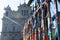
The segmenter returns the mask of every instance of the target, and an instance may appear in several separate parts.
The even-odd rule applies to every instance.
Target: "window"
[[[26,15],[26,10],[24,10],[24,15]]]
[[[5,27],[5,31],[7,31],[7,27]]]
[[[13,26],[13,31],[15,31],[15,26]]]
[[[26,16],[28,14],[28,10],[21,10],[23,16]]]
[[[23,14],[23,10],[21,10],[22,15]]]
[[[6,16],[8,16],[8,12],[6,12]]]
[[[28,11],[27,9],[27,13],[28,15]]]
[[[9,34],[9,36],[12,36],[12,34]]]
[[[4,33],[3,36],[7,36],[8,35]]]
[[[17,34],[14,35],[17,36]]]
[[[25,14],[24,15],[25,11],[23,10],[21,10],[23,17]]]

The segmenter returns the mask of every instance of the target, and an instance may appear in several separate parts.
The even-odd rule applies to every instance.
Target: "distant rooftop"
[[[9,5],[5,8],[3,9],[7,10],[11,10],[10,6]]]

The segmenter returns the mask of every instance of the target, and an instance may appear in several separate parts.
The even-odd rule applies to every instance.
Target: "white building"
[[[5,9],[7,11],[5,12],[2,20],[3,20],[3,23],[2,26],[3,24],[1,36],[1,40],[23,40],[22,35],[23,37],[22,32],[23,28],[25,23],[31,15],[31,10],[32,12],[31,7],[24,3],[25,4],[23,4],[19,6],[18,5],[18,10],[16,11],[12,11],[8,5]]]
[[[1,40],[1,34],[0,36],[0,40]]]

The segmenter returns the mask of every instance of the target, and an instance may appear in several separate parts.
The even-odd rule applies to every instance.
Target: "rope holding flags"
[[[55,40],[51,37],[54,36],[54,32],[52,31],[53,29],[52,29],[53,26],[52,26],[52,24],[50,23],[49,25],[51,26],[48,27],[48,18],[49,18],[49,22],[52,22],[52,21],[50,17],[52,16],[49,13],[51,11],[49,10],[49,3],[48,2],[51,2],[51,0],[40,0],[43,1],[42,4],[39,2],[39,0],[37,0],[38,3],[37,4],[35,3],[36,4],[36,8],[34,10],[33,16],[30,19],[28,19],[28,21],[24,27],[24,35],[23,35],[25,37],[25,40]],[[55,19],[55,16],[53,17],[53,21]],[[27,34],[26,31],[28,29]],[[28,35],[28,34],[30,34]],[[37,11],[36,11],[37,10]],[[50,20],[51,20],[51,21]],[[28,28],[29,28],[29,29]],[[56,34],[55,34],[56,35]]]

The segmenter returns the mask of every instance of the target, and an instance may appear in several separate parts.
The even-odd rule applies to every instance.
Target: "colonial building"
[[[3,25],[2,27],[1,40],[23,40],[22,36],[23,37],[22,33],[23,34],[22,32],[25,22],[27,22],[27,20],[31,15],[32,12],[30,11],[32,11],[30,6],[29,6],[25,3],[23,4],[19,6],[18,5],[18,10],[16,11],[12,11],[9,5],[5,8],[6,13],[5,11],[4,15],[2,20],[3,22],[2,26]]]

